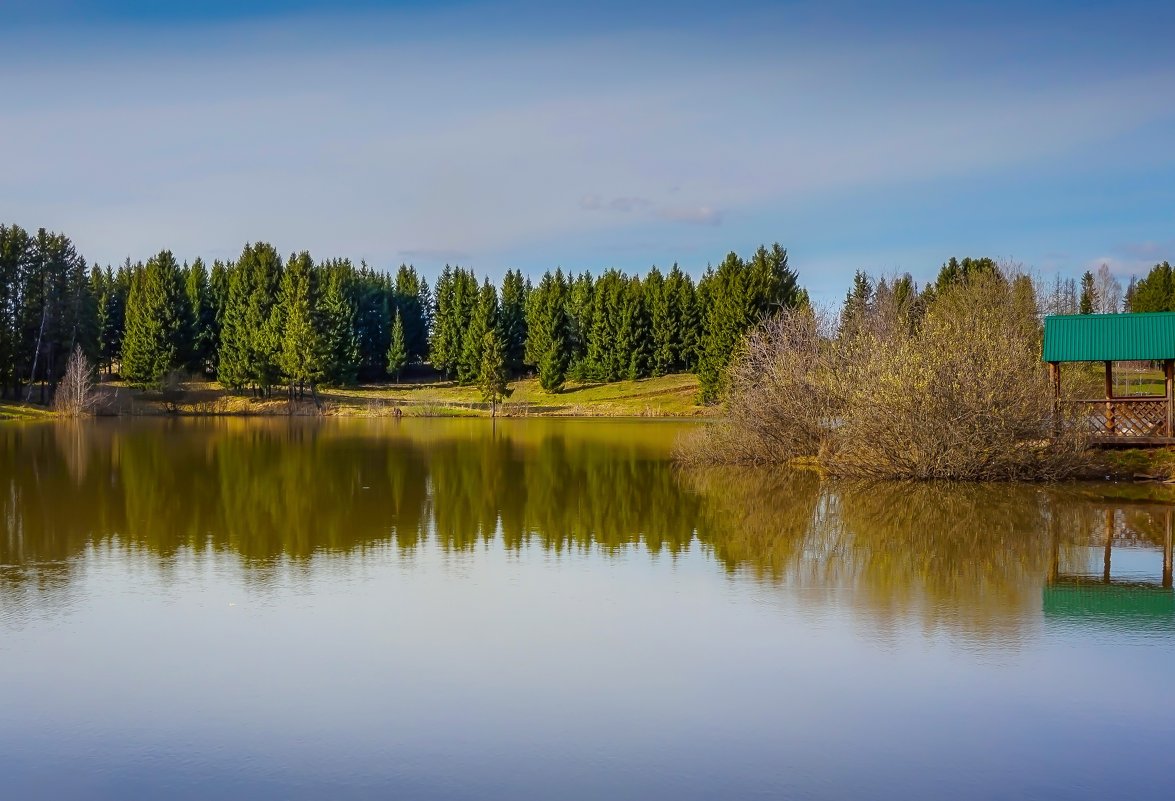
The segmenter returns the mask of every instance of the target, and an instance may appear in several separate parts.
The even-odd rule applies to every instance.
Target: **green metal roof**
[[[1044,329],[1043,362],[1117,361],[1175,359],[1175,312],[1083,315],[1062,315],[1046,317]]]
[[[1090,582],[1086,583],[1065,583],[1044,587],[1042,605],[1046,619],[1055,619],[1077,624],[1133,631],[1168,632],[1175,631],[1175,597],[1171,590],[1152,585],[1107,585]]]

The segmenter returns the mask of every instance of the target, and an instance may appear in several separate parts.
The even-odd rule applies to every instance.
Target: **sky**
[[[460,263],[495,279],[514,266],[536,277],[549,268],[637,271],[678,263],[696,276],[726,255],[779,241],[815,299],[830,302],[842,297],[856,269],[930,279],[949,256],[992,256],[1043,274],[1075,275],[1106,262],[1123,280],[1175,255],[1175,4],[1168,2],[784,2],[377,2],[373,0],[173,0],[0,0],[0,148],[0,221],[65,232],[92,263],[137,262],[166,247],[183,260],[233,258],[247,241],[272,241],[282,252],[308,250],[317,258],[344,256],[384,268],[411,261],[431,277],[446,263]]]

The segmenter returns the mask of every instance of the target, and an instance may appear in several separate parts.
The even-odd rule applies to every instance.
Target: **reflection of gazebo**
[[[1169,587],[1161,587],[1154,584],[1115,582],[1107,584],[1069,579],[1063,579],[1056,583],[1046,586],[1043,592],[1043,611],[1046,618],[1077,624],[1102,626],[1122,630],[1150,632],[1175,632],[1175,596]]]
[[[1136,444],[1160,444],[1175,443],[1175,405],[1173,387],[1175,380],[1175,312],[1050,316],[1045,319],[1042,360],[1048,364],[1058,412],[1065,411],[1068,416],[1100,442],[1128,442]],[[1164,364],[1165,390],[1162,395],[1113,396],[1113,363],[1117,361],[1160,361]],[[1061,400],[1061,363],[1103,362],[1105,371],[1105,398],[1099,399]]]
[[[1044,589],[1042,603],[1045,617],[1075,623],[1105,626],[1121,630],[1152,632],[1175,632],[1175,595],[1172,591],[1173,567],[1173,509],[1156,504],[1138,504],[1139,508],[1152,515],[1161,510],[1165,524],[1162,571],[1159,583],[1143,581],[1124,581],[1112,579],[1111,572],[1114,536],[1114,511],[1107,509],[1105,515],[1105,542],[1102,574],[1100,578],[1064,575],[1059,573],[1059,554],[1054,543],[1054,551],[1047,584]]]

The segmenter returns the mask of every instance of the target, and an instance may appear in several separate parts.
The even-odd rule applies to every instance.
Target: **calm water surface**
[[[4,426],[0,434],[0,797],[15,799],[717,799],[1100,799],[1168,796],[1175,739],[1175,604],[1170,587],[1171,495],[1133,486],[1007,487],[841,487],[778,472],[679,472],[668,461],[679,424],[547,421],[343,421],[313,423],[225,420]]]

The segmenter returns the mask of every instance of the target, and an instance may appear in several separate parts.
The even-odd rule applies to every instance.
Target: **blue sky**
[[[1175,5],[1169,2],[871,3],[550,3],[301,2],[1,0],[7,22],[0,30],[0,137],[10,162],[0,174],[0,219],[69,232],[87,258],[103,263],[142,258],[166,246],[182,258],[231,258],[248,239],[386,266],[410,260],[431,275],[448,260],[496,277],[513,265],[536,275],[548,267],[644,269],[677,261],[696,274],[726,253],[780,240],[815,298],[831,301],[842,296],[853,270],[908,271],[924,281],[952,254],[1013,259],[1038,272],[1075,274],[1105,261],[1124,278],[1175,254]]]

